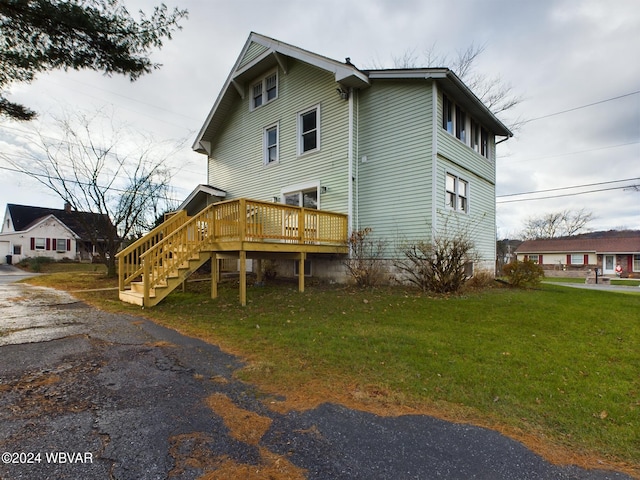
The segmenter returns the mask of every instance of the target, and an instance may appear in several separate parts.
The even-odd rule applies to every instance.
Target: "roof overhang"
[[[226,191],[214,187],[209,185],[200,184],[189,195],[176,210],[178,211],[185,210],[189,211],[191,210],[190,206],[200,204],[208,204],[209,197],[226,198]]]
[[[290,59],[303,62],[333,74],[336,82],[348,88],[364,88],[370,85],[367,75],[349,63],[343,63],[305,50],[256,33],[251,33],[204,124],[194,142],[193,148],[196,152],[206,154],[210,153],[210,141],[220,129],[235,100],[239,97],[243,98],[247,82],[252,81],[263,72],[278,66],[285,74],[288,72]],[[243,59],[252,43],[261,45],[266,48],[260,55],[246,63],[242,64]]]

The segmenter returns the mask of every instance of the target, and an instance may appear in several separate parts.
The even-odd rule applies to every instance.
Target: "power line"
[[[632,178],[616,180],[586,184],[570,186],[561,187],[549,189],[532,191],[526,192],[516,193],[501,195],[496,196],[496,198],[500,198],[516,196],[532,194],[543,193],[578,188],[597,186],[628,181],[640,180],[640,176]]]
[[[495,202],[498,204],[502,204],[519,202],[539,200],[559,198],[564,197],[581,195],[600,192],[616,190],[620,190],[632,187],[632,188],[636,188],[640,187],[640,183],[636,185],[627,185],[602,189],[599,189],[581,192],[577,192],[558,195],[553,195],[542,197],[533,198],[527,199],[517,199],[511,200],[501,201]]]
[[[631,142],[594,148],[585,150],[564,153],[560,154],[537,157],[526,158],[514,161],[510,161],[509,164],[528,162],[538,160],[547,159],[580,154],[588,153],[596,151],[609,149],[616,148],[633,145],[640,143],[640,140]],[[500,156],[496,159],[500,160],[509,158],[509,156]]]
[[[535,121],[571,112],[582,109],[616,100],[630,96],[639,94],[640,90],[635,91],[624,94],[599,101],[583,105],[569,109],[537,117],[521,122],[521,124],[526,124]]]

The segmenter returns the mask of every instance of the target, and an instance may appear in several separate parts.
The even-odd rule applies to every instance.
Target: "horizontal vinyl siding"
[[[317,181],[328,190],[319,197],[321,209],[347,213],[348,178],[348,103],[336,93],[336,84],[333,75],[300,62],[290,61],[288,74],[278,71],[278,99],[252,111],[249,110],[249,92],[243,100],[238,98],[226,122],[225,126],[214,143],[209,163],[209,183],[226,191],[229,199],[244,197],[270,201],[279,194],[283,187]],[[297,151],[298,114],[316,105],[320,105],[320,150],[300,156]],[[279,163],[263,166],[263,128],[279,122]]]
[[[496,219],[495,196],[495,186],[481,177],[441,156],[438,156],[436,204],[436,235],[453,235],[459,232],[466,234],[473,242],[480,261],[487,265],[493,265],[495,259],[496,237],[495,229]],[[469,186],[468,201],[468,213],[454,212],[446,206],[446,200],[445,177],[448,172],[468,182]]]
[[[430,140],[432,133],[431,85],[426,82],[378,82],[360,94],[358,109],[359,113],[358,146],[357,158],[358,228],[372,228],[374,236],[385,238],[389,243],[388,256],[394,255],[397,245],[408,240],[430,238],[432,149]],[[361,162],[363,156],[367,157],[367,163]]]
[[[454,231],[468,232],[469,236],[474,242],[476,251],[480,258],[480,262],[488,268],[494,268],[496,255],[496,226],[495,181],[496,176],[495,161],[495,142],[493,134],[489,135],[490,160],[484,157],[446,131],[441,127],[442,115],[442,94],[438,94],[437,132],[438,164],[436,202],[437,232]],[[455,212],[445,207],[445,176],[447,171],[469,182],[469,210],[468,214]]]
[[[266,46],[256,43],[251,43],[246,52],[245,55],[239,65],[240,68],[253,60],[258,57],[263,53],[268,50]]]

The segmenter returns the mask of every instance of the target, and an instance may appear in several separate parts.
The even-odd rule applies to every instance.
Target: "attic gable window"
[[[277,70],[270,73],[253,84],[251,88],[251,111],[276,99],[278,95],[278,81]]]

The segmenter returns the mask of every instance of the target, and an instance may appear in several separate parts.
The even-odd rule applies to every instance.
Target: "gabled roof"
[[[244,98],[246,83],[252,81],[262,73],[270,68],[278,66],[286,73],[288,69],[288,58],[304,62],[333,74],[336,82],[346,87],[367,88],[374,80],[434,80],[471,114],[499,136],[512,137],[512,133],[473,93],[449,68],[359,70],[347,58],[345,62],[340,62],[265,36],[252,32],[242,50],[194,143],[193,149],[200,153],[208,153],[211,144],[205,139],[214,137],[223,124],[226,116],[238,96]]]
[[[365,74],[349,63],[342,63],[277,40],[252,32],[244,46],[214,105],[196,139],[193,149],[201,153],[206,153],[206,145],[202,141],[204,137],[212,136],[220,128],[223,118],[237,96],[244,97],[244,84],[248,81],[252,81],[261,72],[271,67],[279,66],[284,72],[288,71],[287,58],[291,58],[310,64],[334,74],[336,82],[340,83],[348,87],[365,87],[369,85],[369,80]]]
[[[520,254],[535,253],[539,254],[548,253],[586,253],[590,252],[597,253],[616,253],[621,254],[640,253],[640,231],[629,230],[627,231],[618,231],[596,232],[580,235],[551,239],[547,239],[529,240],[524,242],[517,248],[516,253]]]
[[[91,235],[87,230],[88,226],[98,231],[102,228],[107,227],[112,228],[111,223],[107,216],[89,212],[79,212],[70,210],[12,204],[7,204],[7,211],[11,218],[13,225],[14,231],[25,231],[49,216],[53,216],[62,223],[82,240],[91,240]]]

